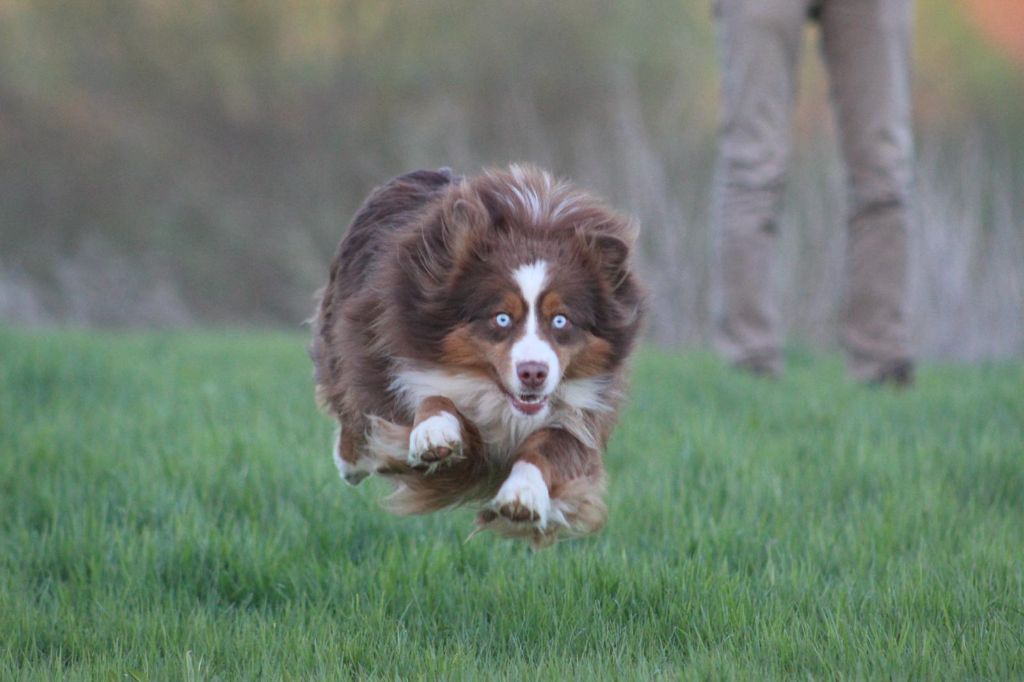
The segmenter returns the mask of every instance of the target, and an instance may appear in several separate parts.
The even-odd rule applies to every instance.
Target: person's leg
[[[843,342],[848,354],[848,368],[851,376],[862,381],[908,383],[913,378],[907,315],[907,237],[912,149],[909,82],[912,0],[826,0],[822,9],[823,50],[830,75],[843,153],[847,163],[850,211],[848,227],[846,294],[843,317]]]
[[[730,362],[757,372],[776,374],[781,370],[779,333],[776,307],[771,285],[777,228],[776,217],[790,143],[791,112],[796,90],[798,60],[807,10],[807,0],[720,0],[715,7],[722,67],[723,115],[715,209],[720,237],[719,292],[715,343]]]

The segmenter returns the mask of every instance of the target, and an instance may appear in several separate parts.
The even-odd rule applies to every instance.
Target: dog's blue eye
[[[564,329],[568,324],[568,320],[566,316],[562,315],[556,315],[552,320],[552,326],[556,329]]]
[[[500,313],[495,316],[495,322],[498,326],[502,328],[506,328],[510,326],[512,322],[512,319],[510,315],[506,313]]]

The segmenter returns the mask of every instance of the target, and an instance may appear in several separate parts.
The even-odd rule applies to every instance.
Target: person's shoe
[[[915,381],[915,370],[914,363],[909,360],[898,360],[883,366],[878,372],[875,377],[868,382],[869,385],[876,387],[883,387],[887,386],[899,389],[906,389],[912,387]]]
[[[782,375],[781,364],[777,356],[771,355],[755,355],[736,361],[733,365],[734,368],[741,371],[760,378],[777,379]]]

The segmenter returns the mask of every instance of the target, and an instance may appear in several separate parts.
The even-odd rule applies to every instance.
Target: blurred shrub
[[[307,316],[333,250],[352,212],[370,187],[410,168],[449,165],[461,170],[513,160],[532,160],[602,191],[645,222],[644,263],[657,301],[651,333],[664,342],[699,341],[706,335],[709,278],[707,201],[713,169],[718,87],[709,0],[622,2],[584,0],[452,3],[438,0],[227,0],[91,0],[83,3],[7,0],[0,7],[0,290],[0,319],[121,325],[204,323],[296,324]],[[979,149],[980,172],[1003,178],[978,193],[977,235],[1009,218],[987,208],[1004,200],[991,193],[1020,179],[1024,153],[1012,146],[1024,129],[1021,80],[982,44],[939,0],[922,0],[917,108],[928,162],[940,165],[933,174],[941,199],[955,183],[965,128]],[[818,341],[835,305],[812,280],[835,272],[825,254],[836,253],[842,202],[819,69],[809,65],[799,125],[807,129],[796,155],[783,259],[797,258],[782,285],[795,332]],[[960,65],[948,62],[958,49],[973,55]],[[981,91],[1004,105],[978,107]],[[997,149],[999,161],[986,165],[989,148]],[[1016,240],[1020,230],[1000,227]],[[922,335],[937,327],[923,321]]]

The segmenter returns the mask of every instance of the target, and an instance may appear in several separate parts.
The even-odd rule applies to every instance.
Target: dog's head
[[[637,335],[642,309],[642,293],[630,269],[630,251],[636,232],[634,224],[593,197],[534,169],[513,166],[507,171],[492,171],[452,186],[421,232],[402,244],[399,259],[402,283],[396,305],[410,345],[403,354],[461,372],[488,377],[505,395],[518,415],[544,416],[550,399],[563,380],[609,375],[625,360]]]

